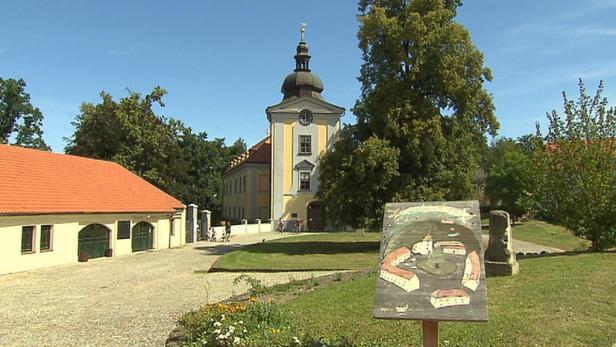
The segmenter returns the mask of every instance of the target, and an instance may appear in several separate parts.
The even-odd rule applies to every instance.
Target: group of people
[[[210,227],[205,236],[205,241],[210,241],[214,242],[219,240],[221,242],[228,242],[230,241],[231,231],[231,223],[228,221],[224,222],[223,223],[225,227],[225,231],[224,235],[221,235],[220,239],[217,237],[217,233],[214,227]]]
[[[300,218],[296,219],[294,223],[295,231],[298,234],[302,232],[304,227],[302,219],[298,219]],[[278,231],[279,233],[283,233],[285,224],[281,217],[278,222]]]

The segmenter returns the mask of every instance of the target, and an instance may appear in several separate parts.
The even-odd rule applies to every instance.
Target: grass
[[[213,265],[210,271],[254,271],[261,270],[268,271],[307,270],[352,270],[372,268],[377,267],[377,260],[380,244],[380,233],[366,233],[364,237],[350,231],[298,236],[274,240],[268,242],[250,245],[224,255]]]
[[[440,345],[448,346],[610,346],[616,342],[616,300],[616,254],[612,253],[583,254],[527,259],[520,260],[521,272],[518,276],[491,278],[487,280],[489,311],[489,321],[485,323],[462,323],[440,322]],[[372,308],[374,303],[376,274],[339,283],[305,294],[282,305],[304,328],[311,336],[323,336],[330,341],[346,337],[355,346],[404,346],[421,344],[421,328],[419,322],[377,320],[372,318]]]
[[[252,245],[243,248],[226,254],[219,259],[209,271],[258,271],[347,270],[371,269],[376,266],[381,233],[366,233],[364,237],[353,232],[334,232],[290,237]],[[540,221],[530,221],[522,223],[517,223],[512,230],[514,239],[536,243],[541,245],[554,247],[569,251],[584,249],[588,248],[588,242],[574,236],[565,228]],[[483,233],[488,234],[488,229],[484,228]]]
[[[560,226],[537,220],[533,220],[525,222],[518,222],[512,226],[512,233],[514,239],[557,248],[567,251],[585,250],[590,246],[590,242],[575,236],[567,229]],[[488,236],[489,232],[488,222],[482,220],[482,233]]]
[[[575,236],[566,228],[541,221],[535,220],[517,224],[512,228],[513,238],[520,240],[558,248],[568,251],[587,249],[591,244],[587,241]]]

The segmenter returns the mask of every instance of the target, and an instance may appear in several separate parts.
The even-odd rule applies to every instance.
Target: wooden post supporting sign
[[[423,342],[423,347],[438,347],[439,344],[438,339],[438,321],[430,320],[422,320]]]

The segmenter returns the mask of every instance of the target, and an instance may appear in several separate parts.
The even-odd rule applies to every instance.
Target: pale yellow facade
[[[140,222],[145,222],[153,226],[153,240],[152,249],[157,250],[181,246],[186,243],[186,235],[185,231],[186,219],[185,210],[173,213],[72,214],[27,216],[0,216],[0,274],[17,272],[58,265],[78,262],[78,244],[80,231],[89,225],[100,224],[109,230],[108,246],[112,251],[112,257],[127,255],[133,253],[131,239],[118,239],[118,221],[130,221],[131,227]],[[24,227],[33,227],[32,246],[32,251],[22,253],[22,231]],[[41,250],[41,232],[42,226],[51,226],[50,245],[50,250]]]
[[[299,176],[294,164],[297,153],[293,153],[297,145],[294,146],[294,140],[296,141],[294,134],[294,128],[301,126],[295,118],[290,120],[285,120],[283,129],[284,133],[284,145],[282,151],[284,158],[283,170],[282,175],[284,178],[283,186],[286,193],[283,197],[283,213],[278,218],[285,220],[301,219],[305,221],[308,219],[307,211],[308,205],[312,202],[316,201],[315,194],[316,190],[312,189],[309,191],[294,190],[294,186],[298,186]],[[319,120],[312,124],[318,134],[318,143],[313,145],[319,158],[327,149],[327,139],[328,125],[325,120]],[[339,131],[339,123],[331,130]],[[275,152],[274,156],[279,154]]]
[[[284,101],[267,109],[272,143],[271,180],[271,219],[276,220],[282,219],[287,230],[294,228],[294,222],[299,219],[303,221],[305,230],[321,230],[325,227],[321,214],[316,211],[322,209],[315,196],[319,185],[319,172],[318,163],[320,158],[331,146],[336,139],[340,128],[340,118],[344,112],[342,108],[312,97],[300,97]],[[310,121],[300,120],[300,113],[310,113]]]
[[[247,163],[243,163],[224,174],[223,191],[223,219],[237,221],[244,219],[251,221],[258,219],[265,220],[269,219],[270,211],[270,169],[269,164]]]

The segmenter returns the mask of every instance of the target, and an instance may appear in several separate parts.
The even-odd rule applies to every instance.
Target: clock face
[[[307,109],[304,109],[299,112],[298,120],[299,119],[300,124],[304,125],[308,125],[309,124],[313,121],[313,115],[311,111]]]

